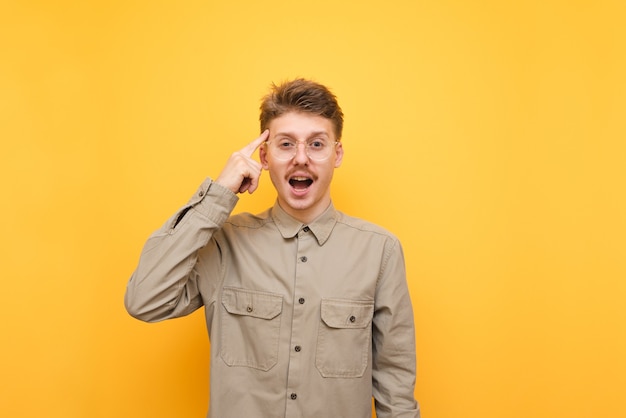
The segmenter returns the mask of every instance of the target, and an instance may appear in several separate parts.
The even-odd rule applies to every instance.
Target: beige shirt
[[[128,284],[125,301],[128,312],[138,319],[152,322],[186,315],[203,306],[211,343],[210,403],[208,418],[277,417],[362,418],[371,416],[371,400],[374,395],[377,417],[419,418],[419,407],[414,398],[415,354],[413,314],[405,277],[404,259],[400,243],[393,235],[370,223],[344,215],[332,207],[310,224],[304,225],[286,214],[278,205],[258,215],[242,214],[229,217],[238,199],[231,191],[207,179],[187,205],[149,238],[143,249],[138,266]]]

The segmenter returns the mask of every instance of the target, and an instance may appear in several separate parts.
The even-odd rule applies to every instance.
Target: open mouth
[[[297,190],[304,190],[311,186],[313,182],[314,181],[310,178],[306,177],[301,177],[297,176],[289,179],[289,183],[291,187]]]

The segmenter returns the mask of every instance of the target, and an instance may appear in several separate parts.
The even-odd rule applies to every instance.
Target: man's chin
[[[313,200],[308,196],[295,196],[291,194],[288,196],[279,198],[279,202],[284,210],[290,211],[294,213],[299,212],[306,212],[312,208],[313,204]]]

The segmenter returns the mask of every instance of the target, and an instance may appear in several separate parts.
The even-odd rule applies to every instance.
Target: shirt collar
[[[329,206],[323,213],[310,223],[305,224],[292,217],[284,211],[276,201],[271,211],[271,215],[283,238],[292,238],[298,234],[301,229],[308,227],[318,241],[319,245],[323,245],[328,239],[338,219],[338,213],[331,202]]]

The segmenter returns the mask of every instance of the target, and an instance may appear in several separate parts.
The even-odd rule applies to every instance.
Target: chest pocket
[[[221,325],[221,341],[220,356],[228,366],[244,366],[266,371],[272,368],[277,362],[283,297],[277,294],[229,287],[225,287],[222,294]]]
[[[321,323],[319,328],[316,352],[316,366],[322,377],[335,377],[351,378],[362,377],[368,364],[371,342],[371,325],[374,309],[374,302],[327,299],[323,299],[321,305]]]

